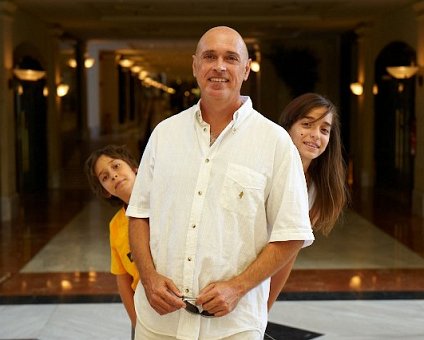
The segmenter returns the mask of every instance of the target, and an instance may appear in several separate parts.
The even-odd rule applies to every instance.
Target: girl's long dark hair
[[[329,142],[325,151],[317,158],[311,161],[306,174],[310,181],[314,184],[316,191],[316,196],[310,211],[310,218],[314,231],[321,231],[324,235],[328,235],[337,221],[349,199],[349,194],[346,183],[346,166],[343,158],[340,131],[340,120],[335,106],[330,100],[316,93],[307,93],[297,97],[288,104],[283,111],[280,117],[280,125],[289,131],[295,122],[303,118],[311,111],[318,108],[326,108],[324,115],[332,113],[332,122]]]

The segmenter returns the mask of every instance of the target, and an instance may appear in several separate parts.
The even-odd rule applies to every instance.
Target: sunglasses
[[[186,306],[185,310],[193,314],[197,314],[202,316],[205,317],[214,317],[214,314],[210,313],[205,310],[202,310],[201,307],[199,307],[194,304],[196,300],[196,298],[184,297],[183,295],[182,300]]]

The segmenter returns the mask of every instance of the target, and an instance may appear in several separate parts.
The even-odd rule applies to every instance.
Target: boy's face
[[[132,169],[126,162],[120,159],[116,159],[103,155],[97,159],[94,169],[96,175],[103,188],[105,189],[106,197],[114,196],[119,198],[123,201],[128,204],[136,176],[136,169]]]

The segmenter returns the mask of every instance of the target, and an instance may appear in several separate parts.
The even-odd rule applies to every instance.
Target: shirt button
[[[187,260],[190,261],[193,259],[190,257],[188,257]]]
[[[208,158],[204,161],[207,163],[209,163],[210,160]]]
[[[202,195],[202,191],[198,191],[198,195],[201,196]]]
[[[193,230],[195,227],[196,229],[196,225],[192,225]]]
[[[203,131],[206,132],[207,130],[207,128],[203,128]]]
[[[189,289],[185,289],[185,293],[189,293],[191,291]]]

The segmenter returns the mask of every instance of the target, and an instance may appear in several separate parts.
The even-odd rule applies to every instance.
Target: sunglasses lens
[[[187,301],[184,301],[186,306],[186,310],[191,313],[196,314],[200,314],[199,309],[194,305]]]
[[[186,306],[185,310],[193,314],[199,314],[205,317],[214,317],[214,314],[210,313],[205,310],[204,309],[201,313],[197,306],[189,302],[185,299],[183,299],[183,303],[184,302]]]
[[[201,312],[201,315],[207,317],[214,317],[214,314],[210,313],[205,310]]]

